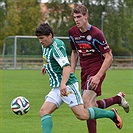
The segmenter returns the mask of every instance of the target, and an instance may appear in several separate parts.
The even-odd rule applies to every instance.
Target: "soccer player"
[[[88,9],[83,5],[76,5],[73,10],[72,14],[76,25],[70,28],[69,30],[69,34],[70,42],[72,50],[71,57],[71,72],[74,72],[75,70],[78,59],[79,57],[81,69],[81,81],[82,97],[86,108],[87,107],[91,107],[106,108],[114,104],[118,104],[124,108],[125,112],[129,113],[129,106],[128,102],[124,99],[125,94],[123,92],[119,92],[116,96],[109,98],[97,101],[97,97],[101,95],[101,90],[102,82],[104,81],[106,73],[112,62],[113,58],[111,50],[101,30],[100,30],[96,27],[88,23]],[[91,133],[96,133],[96,120],[87,120],[87,124],[88,130]]]
[[[57,109],[58,109],[63,102],[65,102],[71,109],[77,118],[81,120],[95,119],[102,118],[109,118],[116,124],[117,128],[121,129],[122,127],[122,121],[117,112],[116,109],[109,110],[109,111],[102,109],[94,107],[95,108],[89,108],[85,109],[83,104],[82,97],[81,97],[78,85],[78,81],[74,74],[70,72],[71,70],[70,64],[67,57],[66,50],[64,42],[56,38],[54,38],[54,34],[52,28],[46,23],[42,23],[36,28],[35,33],[35,34],[39,40],[42,45],[42,50],[44,62],[43,66],[41,70],[42,74],[44,74],[47,72],[49,76],[50,82],[51,91],[46,95],[46,99],[43,104],[40,110],[41,121],[42,125],[42,129],[43,133],[52,133],[52,118],[51,114]]]

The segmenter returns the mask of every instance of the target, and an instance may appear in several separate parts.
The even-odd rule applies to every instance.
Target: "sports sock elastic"
[[[90,118],[88,119],[94,119],[105,118],[109,118],[113,120],[114,116],[115,118],[115,113],[111,110],[106,110],[94,107],[92,108],[88,108],[89,116]]]
[[[103,109],[115,104],[120,104],[121,102],[121,98],[119,96],[115,96],[110,98],[99,100],[97,101],[98,107],[98,108],[102,108]]]
[[[50,114],[45,114],[47,115],[42,116],[41,121],[42,125],[42,129],[43,133],[52,133],[52,118]]]

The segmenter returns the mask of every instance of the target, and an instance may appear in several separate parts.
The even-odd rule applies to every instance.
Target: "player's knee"
[[[94,91],[86,90],[83,95],[82,98],[83,98],[84,106],[85,108],[96,107],[97,107],[96,98],[97,97],[95,92]]]
[[[76,115],[77,119],[82,120],[87,120],[82,116],[80,115]]]
[[[81,120],[85,120],[89,119],[89,115],[87,110],[85,109],[84,111],[79,114],[76,114],[77,119]]]
[[[79,115],[75,117],[78,117],[76,118],[82,121],[84,120],[88,120],[89,118],[89,116],[87,115]]]

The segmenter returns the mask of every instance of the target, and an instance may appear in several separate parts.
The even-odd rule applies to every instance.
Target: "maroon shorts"
[[[90,77],[95,75],[98,71],[99,70],[95,71],[89,71],[91,72],[85,70],[81,71],[81,89],[83,94],[83,91],[87,89],[88,80]],[[102,94],[102,90],[101,89],[102,83],[106,75],[105,73],[101,78],[99,83],[96,89],[94,90],[98,97],[99,96]]]

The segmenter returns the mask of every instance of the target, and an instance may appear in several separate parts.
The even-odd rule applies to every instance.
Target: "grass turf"
[[[41,133],[41,124],[39,114],[39,110],[43,102],[44,98],[44,97],[49,91],[50,90],[48,77],[47,75],[43,76],[41,74],[39,70],[0,70],[0,78],[1,76],[0,85],[0,133]],[[97,133],[107,133],[105,132],[112,133],[129,133],[133,132],[133,125],[132,127],[133,119],[133,111],[132,103],[133,99],[132,95],[133,83],[132,85],[133,78],[133,74],[132,70],[110,70],[107,72],[107,76],[103,84],[102,91],[103,89],[103,95],[98,98],[99,99],[110,97],[115,95],[120,91],[122,91],[126,93],[126,98],[129,102],[131,107],[129,112],[128,114],[124,112],[122,108],[117,105],[107,108],[110,109],[113,107],[117,108],[120,115],[123,120],[123,127],[121,130],[117,129],[112,121],[107,119],[101,119],[97,120]],[[53,133],[87,133],[86,121],[81,121],[77,119],[67,105],[63,104],[61,107],[52,114],[53,118]],[[27,98],[30,102],[30,110],[27,114],[22,116],[18,116],[13,113],[10,108],[11,101],[18,96],[23,96]],[[77,69],[76,74],[79,80],[80,80],[80,71],[78,70]]]

